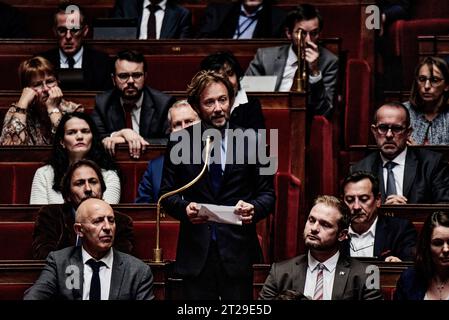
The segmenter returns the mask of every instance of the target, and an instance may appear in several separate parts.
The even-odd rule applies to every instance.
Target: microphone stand
[[[160,248],[160,230],[161,208],[161,202],[162,200],[187,189],[197,182],[203,175],[207,167],[210,157],[211,141],[211,137],[207,135],[206,139],[206,143],[205,150],[206,156],[205,160],[204,165],[200,173],[191,181],[185,185],[175,190],[166,193],[162,195],[159,199],[157,203],[156,228],[156,248],[153,249],[153,258],[152,262],[161,263],[163,255],[162,252],[162,248]]]

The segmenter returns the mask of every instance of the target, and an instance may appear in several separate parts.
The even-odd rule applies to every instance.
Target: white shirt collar
[[[81,61],[84,49],[82,45],[80,49],[75,55],[73,55],[74,60],[74,64],[75,66]],[[68,65],[68,60],[67,62],[68,56],[60,49],[59,48],[59,52],[61,59],[61,61]]]
[[[397,164],[403,166],[405,166],[406,155],[407,151],[407,147],[405,147],[405,149],[398,155],[393,159],[390,161],[392,161]],[[380,153],[383,164],[384,167],[389,160],[387,159]]]
[[[348,232],[350,236],[357,237],[364,237],[369,234],[373,237],[375,237],[375,232],[377,224],[378,218],[378,216],[376,216],[375,220],[367,231],[361,234],[356,233],[352,228],[350,224],[348,231]]]
[[[327,271],[331,272],[335,269],[340,255],[339,251],[337,251],[334,255],[322,263]],[[308,266],[311,271],[313,271],[317,268],[320,263],[319,261],[314,258],[311,254],[309,249],[308,256]]]
[[[230,114],[231,112],[231,115],[235,108],[242,104],[248,103],[248,98],[246,93],[244,89],[243,88],[238,91],[234,101],[234,103],[231,109]]]
[[[286,63],[287,66],[297,66],[298,60],[297,56],[293,49],[293,45],[290,45],[288,52],[288,55]]]
[[[113,251],[111,247],[108,252],[99,260],[98,261],[102,261],[106,266],[108,269],[112,268],[113,258]],[[96,259],[94,258],[82,247],[82,258],[83,264],[87,264],[86,263],[89,259],[93,259],[97,261]]]

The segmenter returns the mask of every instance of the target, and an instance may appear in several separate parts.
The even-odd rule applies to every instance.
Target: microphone
[[[205,172],[211,157],[210,153],[212,145],[212,140],[211,136],[207,136],[206,138],[205,155],[205,159],[203,167],[200,173],[191,181],[185,185],[177,189],[173,190],[161,195],[157,203],[156,228],[156,248],[153,249],[153,258],[152,262],[161,263],[163,254],[162,253],[162,248],[160,248],[160,234],[161,202],[162,200],[185,190],[189,188],[193,185],[202,177]]]

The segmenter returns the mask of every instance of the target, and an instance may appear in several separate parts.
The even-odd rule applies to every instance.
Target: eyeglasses
[[[43,81],[39,81],[32,84],[31,85],[32,88],[36,90],[42,90],[46,86],[49,88],[55,87],[57,84],[57,79],[55,78],[50,78]]]
[[[402,134],[407,128],[403,126],[397,125],[390,125],[392,126],[385,124],[380,124],[374,127],[377,129],[378,133],[383,135],[387,134],[390,129],[393,134]]]
[[[297,36],[301,30],[302,32],[303,37],[307,37],[308,34],[310,36],[310,38],[314,38],[318,36],[320,32],[318,29],[310,31],[306,31],[302,29],[297,29],[299,30],[294,31],[294,34]]]
[[[131,77],[135,80],[137,81],[142,79],[144,75],[144,73],[140,72],[135,72],[133,73],[122,73],[116,74],[117,78],[122,82],[126,82]]]
[[[434,87],[438,86],[444,79],[437,77],[434,76],[430,77],[423,76],[419,76],[417,79],[418,83],[421,85],[425,85],[427,81],[429,81],[431,86]]]
[[[58,36],[66,36],[67,32],[70,31],[71,35],[74,36],[79,36],[84,28],[84,26],[80,27],[82,28],[74,28],[68,29],[65,27],[60,27],[56,28],[56,33],[57,31]]]

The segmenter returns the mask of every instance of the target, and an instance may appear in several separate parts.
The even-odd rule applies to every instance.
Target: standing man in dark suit
[[[351,212],[351,221],[349,229],[349,239],[344,241],[341,251],[345,254],[352,257],[374,257],[387,262],[413,261],[414,258],[417,234],[416,230],[409,220],[394,217],[378,215],[378,209],[381,203],[381,196],[379,190],[379,184],[378,180],[375,176],[368,172],[359,171],[353,173],[344,179],[343,186],[343,197],[344,201],[348,206]]]
[[[236,128],[229,124],[230,109],[234,98],[233,86],[226,77],[212,71],[201,71],[195,75],[188,87],[188,101],[200,116],[201,122],[171,135],[186,137],[178,143],[169,143],[165,157],[163,179],[161,187],[161,195],[185,185],[199,175],[203,167],[201,156],[204,147],[201,136],[210,134],[214,136],[214,161],[208,163],[207,171],[193,186],[182,192],[165,199],[162,203],[167,213],[181,221],[175,266],[175,272],[183,278],[184,298],[199,300],[252,300],[252,281],[253,277],[252,264],[261,262],[262,256],[256,230],[256,223],[265,218],[274,210],[275,196],[273,185],[273,174],[265,171],[256,152],[258,140],[257,136],[248,134],[247,145],[240,145],[232,135]],[[208,221],[206,216],[199,214],[201,203],[218,205],[231,207],[238,221],[235,225]],[[178,164],[176,148],[183,147],[180,156],[186,160]],[[237,162],[237,156],[242,160]]]
[[[134,51],[126,50],[118,53],[115,59],[112,77],[115,88],[96,96],[96,103],[92,117],[97,126],[105,147],[113,156],[115,152],[115,144],[120,143],[128,143],[131,156],[138,159],[149,143],[144,139],[164,139],[168,133],[167,115],[168,109],[176,101],[173,97],[145,85],[145,79],[147,75],[147,65],[143,54]]]
[[[113,16],[117,18],[136,18],[139,26],[139,32],[138,39],[177,39],[190,38],[192,35],[192,16],[189,10],[181,6],[177,5],[171,0],[117,0],[114,9]],[[153,27],[150,26],[153,22]]]
[[[24,300],[41,300],[56,299],[79,300],[154,300],[153,287],[153,277],[150,267],[137,258],[113,249],[112,245],[115,235],[115,218],[113,209],[103,200],[90,198],[81,203],[77,210],[74,228],[77,234],[82,240],[82,246],[70,247],[49,253],[45,267],[35,284],[25,292]]]
[[[304,298],[316,300],[378,300],[382,298],[379,288],[367,288],[367,278],[369,274],[365,265],[355,259],[345,256],[339,252],[339,246],[347,237],[349,222],[349,211],[346,205],[335,197],[329,196],[320,196],[316,200],[309,214],[304,230],[304,236],[305,244],[309,249],[308,253],[294,258],[273,264],[259,296],[263,300],[273,300],[288,290],[292,290],[302,294]]]
[[[55,13],[54,18],[54,34],[58,41],[58,47],[47,52],[40,54],[52,63],[56,69],[63,89],[92,90],[99,91],[111,88],[112,84],[110,76],[111,70],[111,63],[108,55],[83,44],[84,39],[90,31],[86,17],[82,8],[70,2],[62,2]],[[76,6],[79,10],[71,11],[67,11],[72,6]]]
[[[70,166],[62,181],[62,188],[61,192],[64,199],[64,204],[56,204],[43,206],[39,211],[36,219],[33,233],[32,252],[34,259],[45,259],[50,251],[59,250],[67,247],[81,244],[80,240],[77,236],[73,227],[75,220],[75,211],[83,200],[90,198],[102,199],[103,194],[106,189],[106,185],[101,173],[101,169],[94,161],[82,159]],[[134,239],[133,230],[133,221],[129,216],[115,211],[116,231],[116,235],[114,241],[114,248],[125,253],[131,253],[133,248]]]
[[[258,49],[254,58],[246,71],[246,75],[255,76],[273,75],[277,76],[277,80],[275,90],[287,92],[291,90],[298,66],[297,52],[298,50],[298,35],[300,29],[305,37],[306,46],[305,53],[305,58],[309,72],[309,91],[308,104],[315,114],[329,116],[333,109],[333,103],[338,71],[338,58],[328,50],[318,45],[318,41],[320,33],[323,27],[323,20],[319,12],[312,5],[304,4],[298,6],[295,10],[290,12],[286,19],[286,26],[285,33],[292,43],[288,45]]]
[[[251,39],[258,38],[279,38],[283,36],[283,26],[286,14],[281,8],[272,7],[272,0],[241,0],[227,3],[211,3],[207,6],[203,23],[198,34],[199,38]]]
[[[431,203],[449,202],[449,167],[447,162],[443,159],[441,154],[424,149],[407,147],[407,142],[413,130],[410,125],[410,113],[401,103],[390,102],[383,105],[376,111],[371,129],[380,152],[370,154],[352,167],[350,172],[361,171],[369,171],[379,178],[382,202],[386,204]]]

